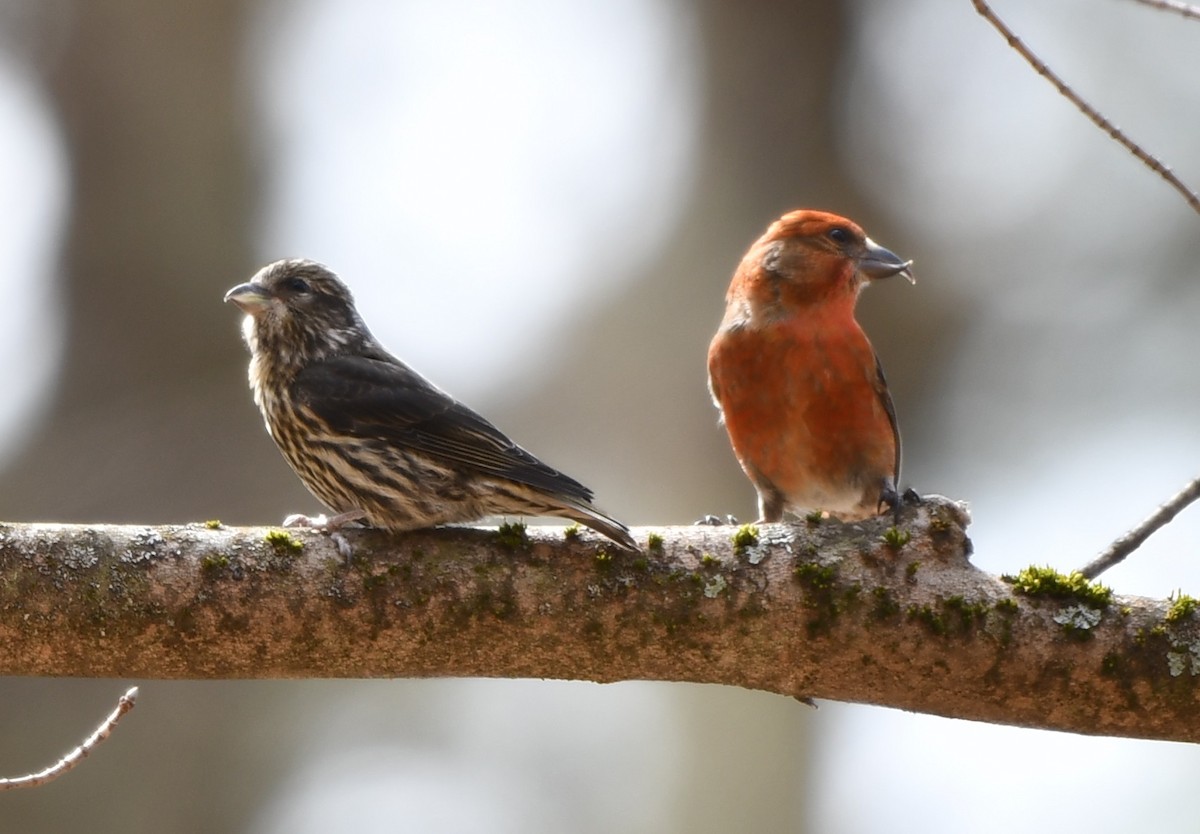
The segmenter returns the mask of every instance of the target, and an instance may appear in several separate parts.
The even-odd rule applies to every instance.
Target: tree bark
[[[413,677],[440,676],[523,677],[613,681],[633,679],[719,683],[795,696],[869,703],[962,718],[1083,733],[1199,741],[1200,628],[1192,611],[1168,616],[1168,602],[1127,596],[1105,604],[1016,595],[1011,585],[970,565],[965,511],[943,498],[906,506],[899,529],[883,518],[848,525],[831,520],[762,526],[756,542],[735,543],[735,527],[642,528],[634,532],[641,543],[662,537],[639,555],[619,551],[589,532],[569,536],[562,528],[453,528],[394,535],[372,530],[344,531],[355,552],[347,563],[326,534],[265,528],[26,525],[0,525],[0,674],[172,678]]]

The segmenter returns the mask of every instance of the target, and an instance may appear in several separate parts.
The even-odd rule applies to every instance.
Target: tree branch
[[[1142,4],[1160,10],[1173,12],[1179,14],[1185,18],[1196,20],[1200,20],[1200,7],[1177,0],[1136,0]]]
[[[39,787],[56,779],[73,769],[80,763],[101,743],[108,739],[124,715],[134,707],[138,692],[138,687],[132,687],[119,699],[117,705],[105,720],[78,746],[53,765],[41,771],[20,777],[0,778],[0,791],[21,788]]]
[[[1142,598],[1116,598],[1112,603],[1015,595],[1011,585],[970,565],[965,512],[947,499],[931,498],[905,508],[900,532],[883,519],[845,525],[833,521],[763,526],[756,543],[733,544],[734,528],[685,527],[635,531],[639,541],[662,537],[642,555],[618,552],[587,531],[568,537],[562,528],[530,528],[529,537],[470,527],[393,536],[373,530],[345,531],[357,554],[347,566],[327,536],[253,528],[0,525],[0,674],[183,678],[374,677],[468,676],[582,679],[603,682],[636,679],[721,683],[790,695],[877,704],[955,717],[1098,734],[1200,741],[1200,623],[1190,608]]]
[[[1157,173],[1182,196],[1192,210],[1200,214],[1200,196],[1189,187],[1164,163],[1143,148],[1086,101],[1069,86],[1018,37],[995,13],[984,0],[972,0],[975,10],[993,26],[1011,47],[1040,75],[1052,84],[1060,94],[1071,102],[1091,121],[1153,171]]]
[[[1192,481],[1131,531],[1113,542],[1109,547],[1081,569],[1078,572],[1087,579],[1094,579],[1105,571],[1119,563],[1140,546],[1154,533],[1173,520],[1177,514],[1200,497],[1200,477]]]

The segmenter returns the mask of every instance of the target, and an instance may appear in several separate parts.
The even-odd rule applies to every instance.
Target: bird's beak
[[[866,252],[859,260],[858,265],[860,272],[871,281],[896,275],[903,275],[911,284],[915,284],[915,278],[910,269],[913,262],[909,260],[905,261],[889,250],[877,244],[868,237],[865,242]]]
[[[234,303],[242,310],[252,316],[258,315],[267,309],[274,300],[273,295],[260,285],[248,282],[233,287],[224,295],[224,301]]]

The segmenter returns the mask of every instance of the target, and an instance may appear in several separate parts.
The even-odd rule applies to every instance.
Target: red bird
[[[798,209],[781,217],[752,245],[735,272],[727,294],[725,314],[708,352],[709,388],[730,437],[736,457],[758,493],[760,522],[780,522],[785,511],[823,510],[842,520],[862,519],[899,506],[900,441],[894,409],[879,360],[853,314],[860,290],[870,281],[901,274],[915,284],[909,262],[873,242],[855,222],[827,212]]]

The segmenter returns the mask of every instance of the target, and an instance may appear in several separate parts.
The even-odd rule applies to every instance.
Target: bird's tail
[[[577,505],[572,507],[570,512],[564,514],[568,517],[600,533],[622,547],[632,551],[640,551],[639,547],[630,534],[627,526],[620,522],[606,515],[590,505]]]

